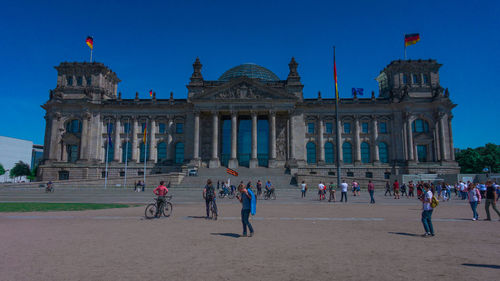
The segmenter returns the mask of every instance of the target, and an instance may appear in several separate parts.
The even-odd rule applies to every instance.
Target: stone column
[[[115,130],[113,147],[114,149],[114,158],[113,160],[117,162],[120,162],[121,158],[120,148],[121,144],[120,138],[121,128],[121,122],[119,117],[116,118],[115,126],[114,130]]]
[[[269,139],[270,149],[270,154],[268,166],[272,168],[276,167],[277,163],[276,162],[276,112],[272,111],[269,116],[270,120],[270,132],[269,136],[270,140]]]
[[[218,136],[219,128],[218,130],[219,124],[218,111],[214,111],[213,113],[212,111],[212,122],[213,128],[212,135],[212,156],[209,162],[209,168],[216,168],[220,167],[220,163],[218,155],[218,144],[219,140]]]
[[[450,113],[450,115],[448,119],[448,123],[449,137],[450,155],[450,160],[455,161],[455,157],[453,141],[452,128],[451,121],[453,117]]]
[[[82,117],[82,129],[81,133],[80,150],[80,154],[79,159],[82,160],[87,160],[88,145],[89,135],[88,131],[90,115],[89,113],[84,113]]]
[[[433,143],[434,161],[439,161],[440,159],[439,139],[439,131],[438,133],[439,124],[438,122],[434,122],[434,126],[433,135],[434,138]]]
[[[340,164],[344,163],[343,162],[342,140],[341,134],[342,130],[341,125],[341,120],[339,119],[340,120],[336,120],[336,124],[337,128],[336,129],[336,133],[338,130],[338,134],[336,134],[336,143],[335,150],[338,155]],[[335,164],[337,165],[337,163],[335,160]]]
[[[195,166],[200,166],[200,159],[199,155],[200,149],[199,147],[200,143],[200,112],[196,111],[194,113],[194,129],[193,150],[193,157],[191,161],[191,164]]]
[[[378,134],[378,122],[375,116],[372,116],[372,133],[373,153],[373,161],[374,163],[378,163],[380,162],[379,153],[378,140],[377,142]]]
[[[157,163],[156,146],[157,144],[155,134],[156,136],[156,121],[151,115],[150,120],[151,118],[150,139],[150,143],[149,160],[152,161],[154,162],[152,163]]]
[[[132,156],[130,160],[132,161],[136,161],[138,163],[140,158],[138,156],[139,152],[138,145],[138,140],[137,136],[139,132],[138,131],[138,121],[137,117],[134,117],[132,123]]]
[[[324,138],[323,120],[322,122],[321,117],[322,116],[319,116],[318,119],[318,130],[319,138],[318,136],[319,155],[319,159],[318,164],[324,164],[325,160]]]
[[[293,129],[293,120],[291,114],[289,117],[289,130],[288,128],[289,136],[289,160],[295,160],[295,155],[294,142],[295,144]]]
[[[167,126],[166,130],[167,134],[167,146],[166,150],[167,156],[167,160],[173,160],[174,158],[173,147],[172,149],[173,138],[172,133],[173,135],[173,127],[172,129],[173,123],[173,119],[169,118],[167,122]]]
[[[361,161],[360,139],[360,134],[359,136],[360,131],[359,120],[357,116],[355,119],[355,129],[354,135],[355,147],[355,157],[354,162],[355,164],[359,164]]]
[[[232,111],[231,116],[231,129],[232,127],[231,134],[231,154],[230,158],[228,162],[228,167],[232,169],[236,168],[238,167],[237,152],[237,113]]]
[[[444,131],[445,125],[445,115],[444,113],[440,113],[439,116],[439,129],[440,143],[441,157],[441,161],[445,161],[449,160],[447,151],[446,150],[446,146],[445,129]]]
[[[411,122],[411,117],[409,114],[407,117],[407,123],[406,127],[407,133],[407,147],[408,161],[412,161],[411,162],[415,161],[414,154],[413,138]]]
[[[59,122],[60,116],[59,116],[55,114],[53,116],[52,114],[51,127],[51,138],[50,142],[49,159],[54,161],[58,161],[60,159],[59,154]]]
[[[258,167],[257,150],[257,115],[256,111],[251,113],[252,123],[252,130],[251,149],[251,157],[249,165],[250,168],[254,168]]]

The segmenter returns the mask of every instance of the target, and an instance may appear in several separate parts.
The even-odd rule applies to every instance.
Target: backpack
[[[434,195],[431,200],[431,203],[430,204],[432,208],[436,208],[439,204],[439,201]]]
[[[251,189],[248,189],[248,192],[251,197],[251,215],[255,215],[256,213],[256,197],[254,193]]]

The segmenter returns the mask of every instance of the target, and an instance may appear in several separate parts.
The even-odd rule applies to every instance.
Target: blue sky
[[[455,147],[464,148],[481,146],[488,142],[500,144],[497,133],[500,127],[498,95],[500,35],[500,1],[375,1],[220,1],[216,0],[194,1],[65,1],[12,1],[3,3],[0,11],[2,38],[0,42],[0,57],[2,64],[0,75],[1,112],[0,135],[30,140],[43,145],[45,123],[42,105],[56,84],[56,72],[53,67],[64,61],[89,61],[89,50],[85,43],[86,35],[94,36],[94,59],[110,67],[122,81],[118,87],[124,98],[133,98],[137,90],[146,99],[150,88],[157,92],[157,98],[167,98],[172,90],[175,98],[184,98],[187,94],[186,85],[192,72],[192,64],[198,55],[203,65],[202,73],[205,79],[215,80],[227,69],[240,64],[250,62],[265,66],[284,80],[288,73],[288,64],[292,55],[297,59],[306,97],[316,97],[319,90],[324,97],[333,97],[332,76],[332,46],[336,45],[340,93],[341,97],[350,97],[351,87],[363,88],[368,95],[373,89],[378,95],[378,86],[374,79],[388,63],[403,56],[403,37],[405,33],[420,33],[421,41],[408,48],[408,57],[412,59],[437,59],[443,66],[440,71],[442,87],[449,88],[451,100],[458,105],[454,110],[453,129]]]

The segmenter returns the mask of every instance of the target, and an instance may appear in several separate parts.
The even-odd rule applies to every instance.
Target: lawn
[[[108,204],[86,203],[48,203],[26,202],[11,202],[7,203],[0,203],[0,212],[33,212],[56,211],[70,211],[93,210],[103,209],[118,208],[127,208],[133,206],[128,204]]]

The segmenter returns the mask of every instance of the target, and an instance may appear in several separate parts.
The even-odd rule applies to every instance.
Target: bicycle
[[[211,200],[209,208],[209,212],[210,216],[209,217],[214,220],[217,220],[218,215],[215,205],[215,200]]]
[[[229,189],[224,189],[219,192],[219,198],[221,199],[227,196],[229,199],[233,199],[235,196],[235,192]]]
[[[276,193],[274,189],[270,189],[272,190],[266,191],[264,193],[264,199],[266,200],[270,199],[272,200],[276,200]]]
[[[151,203],[146,206],[145,212],[145,216],[147,219],[151,219],[156,217],[160,218],[162,213],[165,217],[169,217],[172,213],[173,205],[169,202],[172,198],[171,194],[170,196],[165,196],[165,202],[159,206],[158,205],[158,200],[157,198],[153,198],[155,202],[156,203]]]

